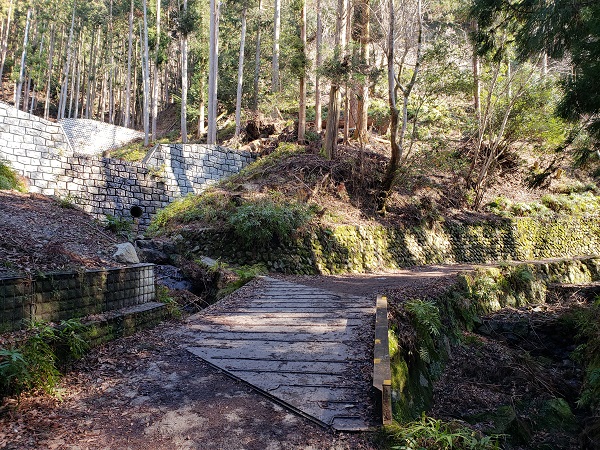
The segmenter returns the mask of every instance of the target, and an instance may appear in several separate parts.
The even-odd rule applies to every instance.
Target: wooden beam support
[[[373,385],[381,394],[382,421],[383,425],[391,424],[393,419],[391,397],[391,372],[389,348],[387,307],[387,298],[380,295],[377,297],[376,312],[375,337],[374,354]]]

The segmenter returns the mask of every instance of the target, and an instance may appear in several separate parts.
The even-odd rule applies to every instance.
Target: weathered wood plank
[[[188,325],[188,333],[193,342],[187,350],[236,378],[246,381],[271,398],[306,416],[339,430],[363,430],[368,428],[371,422],[366,405],[369,395],[359,375],[363,366],[368,365],[369,355],[364,354],[363,346],[357,344],[363,328],[372,320],[375,310],[371,301],[361,297],[347,296],[266,277],[263,286],[232,305],[216,308],[195,317]]]

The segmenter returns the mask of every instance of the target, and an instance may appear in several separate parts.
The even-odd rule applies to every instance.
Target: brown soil
[[[114,244],[126,240],[106,230],[94,221],[84,212],[73,208],[65,207],[48,197],[35,194],[23,194],[13,191],[0,191],[0,276],[31,274],[86,268],[117,267],[121,265],[112,259],[115,250]]]

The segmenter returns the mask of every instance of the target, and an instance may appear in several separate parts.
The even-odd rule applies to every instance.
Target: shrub
[[[105,228],[115,233],[123,235],[127,235],[132,232],[133,223],[132,221],[123,217],[119,217],[108,214],[106,217],[106,221]]]
[[[273,241],[284,242],[288,240],[291,233],[307,223],[312,218],[312,210],[307,206],[294,203],[287,203],[277,204],[270,200],[263,200],[257,202],[244,204],[231,213],[227,219],[234,232],[247,246],[266,245]]]
[[[52,394],[60,379],[59,367],[64,368],[74,360],[81,358],[90,347],[83,337],[85,327],[77,318],[66,321],[62,321],[58,326],[52,326],[43,322],[35,322],[29,325],[31,333],[17,348],[5,349],[0,348],[0,399],[9,395],[19,395],[24,392],[39,389]]]
[[[25,187],[16,174],[10,167],[8,162],[2,161],[0,159],[0,190],[10,190],[15,189],[24,193]]]
[[[433,301],[414,299],[405,303],[404,308],[412,315],[412,322],[417,332],[418,350],[420,356],[423,361],[430,363],[431,359],[430,354],[435,353],[436,347],[436,339],[440,336],[442,329],[442,325],[439,308]]]

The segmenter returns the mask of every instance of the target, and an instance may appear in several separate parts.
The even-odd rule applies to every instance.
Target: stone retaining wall
[[[140,264],[124,268],[48,274],[32,278],[20,277],[0,278],[0,332],[16,330],[22,327],[27,320],[57,321],[94,314],[147,303],[155,300],[155,287],[154,266],[149,264]]]
[[[60,124],[56,124],[18,110],[0,101],[0,159],[7,160],[18,173],[27,179],[30,191],[67,199],[95,217],[102,218],[108,215],[131,219],[130,210],[133,205],[141,207],[143,214],[139,221],[141,228],[146,227],[156,211],[175,199],[192,192],[197,193],[224,177],[237,173],[255,159],[249,152],[238,152],[218,146],[172,144],[155,146],[143,163],[131,163],[95,155],[85,155],[71,148]]]
[[[329,228],[318,228],[282,242],[258,247],[245,244],[230,231],[205,229],[200,231],[180,230],[187,248],[179,250],[183,252],[196,247],[199,253],[214,258],[220,258],[238,264],[250,264],[263,263],[268,269],[289,273],[322,273],[367,272],[383,269],[407,267],[417,265],[459,263],[485,263],[506,260],[527,260],[592,255],[600,255],[600,218],[596,216],[585,217],[563,216],[547,221],[530,218],[518,218],[468,224],[453,222],[439,223],[432,227],[388,228],[381,226],[361,226],[345,225]]]
[[[121,147],[133,141],[143,139],[144,133],[133,129],[112,125],[107,123],[89,119],[63,119],[58,121],[62,126],[73,148],[77,149],[78,153],[94,155],[100,154],[103,152]]]

